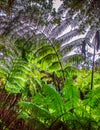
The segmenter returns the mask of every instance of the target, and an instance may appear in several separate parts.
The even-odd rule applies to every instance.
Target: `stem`
[[[54,50],[58,60],[62,73],[63,77],[64,82],[65,81],[65,77],[64,73],[63,66],[61,62],[58,54],[56,49],[55,48],[55,47],[52,42],[48,37],[47,38],[45,34],[44,34],[46,38],[50,43],[53,49]]]
[[[93,88],[93,82],[94,76],[94,72],[95,60],[95,47],[96,47],[94,43],[94,50],[92,63],[92,68],[91,81],[91,92]],[[88,130],[91,130],[91,122],[90,120]],[[90,119],[91,117],[91,106],[90,108]],[[95,43],[96,43],[96,42],[95,41]]]
[[[92,64],[92,68],[91,81],[91,91],[93,88],[93,82],[94,76],[94,72],[95,60],[95,46],[94,44],[94,48],[93,59]]]
[[[51,45],[55,52],[58,60],[59,64],[60,65],[63,76],[63,80],[65,80],[65,77],[63,67],[58,54],[53,44],[51,44]]]

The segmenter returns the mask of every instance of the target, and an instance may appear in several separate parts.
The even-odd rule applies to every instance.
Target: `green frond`
[[[33,119],[36,115],[37,119],[40,118],[46,118],[50,117],[50,115],[49,111],[48,111],[44,108],[43,107],[38,105],[34,103],[22,101],[19,103],[23,110],[24,110],[28,113],[29,111],[29,114],[32,110],[34,112],[30,114],[34,115],[33,116]]]
[[[6,54],[5,57],[7,58],[3,59],[2,58],[0,69],[0,74],[2,77],[4,81],[4,85],[3,87],[10,92],[15,93],[20,93],[21,91],[22,90],[23,90],[27,80],[26,78],[28,73],[30,72],[30,67],[29,67],[27,62],[21,59],[20,54],[17,56],[15,52],[16,50],[15,48],[13,51],[13,45],[12,47],[10,46],[11,49],[9,51],[9,46],[6,50],[7,52],[7,49],[9,53],[8,56]],[[11,58],[8,57],[10,55]]]
[[[49,45],[44,45],[40,48],[39,46],[39,49],[36,50],[35,54],[37,57],[43,55],[47,54],[53,51],[53,48]]]
[[[48,109],[52,109],[53,112],[54,110],[54,115],[58,116],[56,115],[62,115],[60,114],[64,112],[64,107],[63,100],[60,94],[59,95],[59,91],[58,93],[57,91],[53,86],[49,85],[45,85],[43,89],[44,95],[46,95],[46,98],[49,98],[47,99],[51,101],[50,104],[50,108]]]
[[[47,62],[49,65],[54,59],[57,60],[56,54],[55,53],[51,53],[49,54],[48,54],[45,56],[39,59],[41,60],[37,61],[40,63],[45,62]]]
[[[63,93],[65,101],[65,103],[67,107],[66,108],[68,112],[70,109],[73,109],[74,112],[74,109],[78,107],[80,96],[79,95],[79,91],[77,86],[73,85],[73,82],[75,82],[73,78],[74,77],[68,77],[70,78],[66,80],[68,81],[66,81],[63,89]]]
[[[66,56],[62,59],[65,61],[69,63],[73,63],[77,65],[79,65],[77,64],[83,61],[83,58],[81,54],[79,55],[80,54],[75,54],[70,56]]]
[[[54,62],[50,64],[49,68],[51,71],[55,71],[57,68],[57,70],[61,70],[61,65],[60,67],[59,61],[54,61]]]

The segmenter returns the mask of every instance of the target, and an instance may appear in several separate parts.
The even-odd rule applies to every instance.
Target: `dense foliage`
[[[99,130],[100,128],[100,71],[99,59],[100,39],[100,32],[98,27],[89,28],[91,29],[87,33],[84,38],[72,40],[74,37],[83,33],[83,29],[79,27],[85,23],[81,23],[77,27],[77,18],[72,16],[78,13],[75,12],[79,11],[84,11],[79,8],[77,8],[76,3],[81,4],[77,0],[73,4],[73,0],[69,4],[69,0],[64,2],[60,7],[56,13],[53,7],[53,1],[49,0],[27,0],[23,1],[17,0],[11,0],[6,1],[2,0],[0,2],[0,16],[1,20],[0,41],[0,130],[85,130]],[[86,48],[88,46],[92,48],[93,52],[89,52]],[[74,8],[75,13],[70,14],[71,8]],[[88,0],[82,3],[86,6],[88,4]],[[93,24],[87,23],[85,22],[86,27]],[[68,55],[74,50],[75,50],[73,55]],[[62,33],[69,28],[69,32]],[[98,63],[95,59],[97,55]],[[69,7],[66,10],[66,5]],[[82,15],[80,12],[79,16]]]
[[[32,129],[39,130],[55,130],[64,129],[64,130],[68,129],[72,130],[73,129],[100,129],[100,117],[99,113],[100,105],[99,99],[100,95],[99,91],[100,87],[100,79],[99,75],[100,71],[98,68],[95,68],[95,77],[92,92],[91,89],[91,70],[84,70],[86,69],[79,70],[76,68],[67,64],[62,64],[60,61],[61,54],[57,52],[59,52],[59,46],[52,47],[43,36],[39,35],[27,41],[27,39],[20,38],[10,44],[11,41],[2,40],[2,49],[5,53],[4,52],[4,57],[1,61],[0,70],[0,86],[1,92],[0,96],[1,96],[0,100],[1,104],[0,115],[1,120],[0,127],[1,130],[6,129],[13,130],[11,129],[17,130],[22,129],[29,130],[27,129],[34,130]],[[8,46],[5,46],[4,42],[8,42]]]

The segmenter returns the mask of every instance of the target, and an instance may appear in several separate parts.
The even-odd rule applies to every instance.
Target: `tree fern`
[[[8,58],[7,61],[6,61],[3,63],[1,63],[0,70],[0,74],[4,81],[4,85],[5,83],[4,87],[10,91],[12,91],[16,93],[16,92],[19,93],[22,89],[23,91],[26,81],[26,76],[28,72],[30,69],[28,68],[28,64],[24,61],[19,58],[11,59]]]
[[[58,116],[62,114],[64,110],[64,106],[61,95],[59,94],[53,86],[49,85],[44,85],[42,92],[43,93],[38,93],[34,96],[34,100],[31,102],[33,103],[21,101],[20,104],[20,105],[22,108],[22,112],[20,114],[24,111],[28,114],[31,115],[31,118],[36,119],[43,123],[47,124],[48,127],[51,124],[49,123],[53,121],[52,120],[56,119]],[[40,97],[40,99],[38,102],[38,98]]]
[[[83,39],[79,39],[79,38],[76,40],[70,41],[70,39],[74,39],[76,36],[80,36],[82,33],[81,29],[80,28],[84,22],[80,21],[80,20],[79,16],[83,16],[82,11],[80,14],[76,9],[73,15],[70,14],[70,8],[65,8],[65,6],[63,3],[59,8],[57,13],[53,12],[52,7],[52,5],[50,9],[48,5],[50,2],[45,3],[47,4],[43,4],[43,2],[38,2],[34,1],[32,5],[30,1],[28,2],[30,3],[25,2],[18,2],[16,1],[12,7],[12,9],[14,13],[14,18],[13,16],[11,20],[9,17],[9,21],[7,25],[4,24],[3,28],[2,28],[3,30],[5,25],[6,27],[4,34],[9,34],[10,38],[11,37],[15,35],[23,37],[31,36],[34,34],[38,34],[36,33],[42,34],[44,35],[52,41],[52,39],[61,40],[61,48],[66,49],[66,54],[63,53],[63,56],[67,55],[67,47],[73,46],[73,48],[77,48],[79,45],[81,49],[84,39],[86,42],[86,47],[91,45],[93,44],[89,41],[92,40],[89,38],[93,37],[94,33],[99,30],[99,28],[91,29],[87,22],[85,29],[86,36],[84,35]],[[16,6],[14,5],[18,5],[19,9],[20,10],[15,13],[14,11],[14,7],[16,11]],[[9,16],[6,11],[5,13],[6,15],[7,16],[3,18],[5,20],[7,19],[5,18]],[[4,9],[0,9],[4,12],[5,8],[4,6]],[[40,3],[42,4],[40,9]],[[67,32],[66,34],[66,30],[70,30]],[[88,49],[84,51],[89,51],[89,49]],[[24,6],[23,7],[23,3],[26,5]],[[70,4],[67,4],[70,6],[71,2]],[[86,18],[85,23],[87,20]],[[4,23],[6,23],[2,21],[4,20],[1,21]],[[78,4],[80,4],[79,1]],[[79,25],[76,24],[79,23]],[[87,3],[89,4],[88,1]],[[84,8],[83,10],[85,11]],[[80,53],[81,55],[81,50]],[[2,16],[0,17],[2,18]],[[85,3],[86,5],[86,2]],[[60,22],[57,22],[58,21]]]

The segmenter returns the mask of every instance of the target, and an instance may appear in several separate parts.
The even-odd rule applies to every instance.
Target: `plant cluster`
[[[11,45],[10,41],[3,40],[1,48],[5,52],[1,61],[0,68],[0,86],[1,92],[0,97],[1,95],[0,106],[0,129],[3,130],[5,129],[10,130],[17,130],[21,129],[26,130],[57,130],[63,129],[64,130],[81,129],[79,130],[88,129],[100,129],[100,117],[99,113],[100,105],[99,99],[100,95],[99,91],[100,87],[99,86],[100,82],[99,71],[95,70],[95,78],[93,88],[91,91],[91,69],[87,74],[86,69],[80,70],[70,65],[61,62],[61,54],[57,52],[59,52],[59,46],[50,45],[48,41],[47,41],[43,35],[37,35],[29,39],[21,38],[16,39],[18,40],[13,40]],[[4,42],[7,42],[6,47]]]
[[[0,130],[85,130],[100,130],[100,92],[100,63],[99,59],[100,39],[100,33],[99,24],[93,26],[94,22],[98,22],[97,14],[95,14],[96,6],[99,12],[98,4],[98,0],[96,0],[95,4],[93,7],[94,0],[88,0],[84,1],[74,0],[69,1],[63,0],[63,4],[59,8],[56,13],[53,7],[53,0],[23,0],[25,1],[17,0],[1,0],[0,3],[0,70]],[[78,6],[82,3],[82,7]],[[85,37],[82,37],[83,32]],[[76,36],[82,36],[80,38]],[[93,51],[88,51],[91,49]],[[88,17],[90,13],[90,17]],[[92,19],[95,17],[93,21]]]

